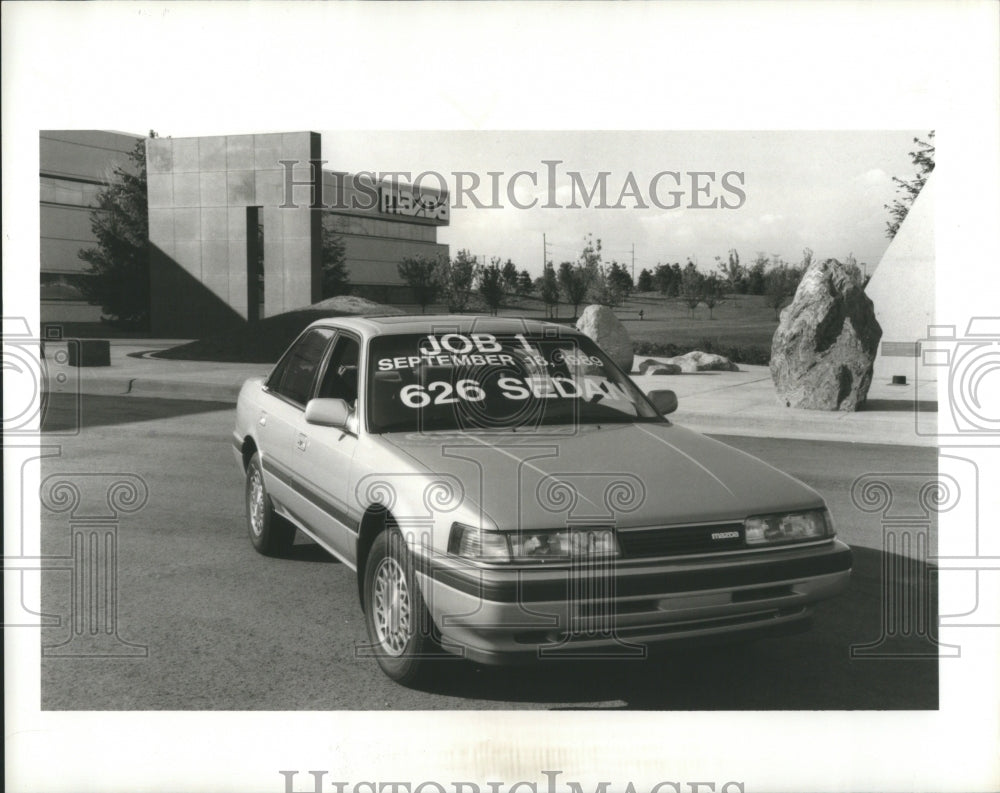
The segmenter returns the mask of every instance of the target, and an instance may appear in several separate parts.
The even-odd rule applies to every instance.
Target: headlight
[[[519,532],[508,534],[484,530],[454,522],[451,529],[448,547],[449,553],[464,558],[495,563],[561,561],[608,558],[620,555],[615,533],[609,528],[576,529],[532,532]]]
[[[832,520],[827,509],[800,512],[786,513],[749,517],[745,522],[745,536],[747,545],[755,545],[801,541],[830,537],[834,534]]]
[[[619,556],[619,549],[614,532],[608,528],[601,527],[586,529],[578,528],[565,530],[532,532],[520,532],[510,535],[511,549],[514,561],[530,561],[598,559]]]
[[[453,555],[481,561],[498,562],[509,562],[511,557],[509,547],[506,536],[497,532],[484,530],[459,523],[454,523],[451,528],[448,546],[448,552]]]

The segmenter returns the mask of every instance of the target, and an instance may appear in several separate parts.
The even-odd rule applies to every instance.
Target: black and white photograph
[[[998,190],[997,7],[984,3],[592,3],[250,4],[4,4],[4,393],[6,786],[11,790],[542,791],[995,790],[1000,781],[997,657],[1000,543],[996,540],[1000,367]],[[911,51],[909,26],[943,35]]]

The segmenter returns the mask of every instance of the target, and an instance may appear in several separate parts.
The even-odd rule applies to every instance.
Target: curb
[[[149,378],[128,378],[122,377],[103,380],[85,381],[80,384],[79,393],[84,394],[106,396],[124,396],[144,398],[161,398],[200,401],[226,402],[235,405],[242,383],[229,384],[221,383],[189,382]]]
[[[829,416],[823,414],[770,416],[762,417],[733,412],[716,413],[684,410],[682,402],[681,409],[671,417],[681,426],[706,434],[713,434],[854,443],[931,447],[938,445],[935,437],[916,435],[912,417],[905,424],[897,417],[892,419],[868,414],[859,420],[851,418],[862,414],[840,414]],[[98,380],[88,380],[80,383],[80,392],[84,394],[220,402],[235,405],[243,380],[232,383],[207,383],[203,381],[120,376]]]

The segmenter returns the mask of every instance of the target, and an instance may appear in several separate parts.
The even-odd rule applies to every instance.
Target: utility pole
[[[635,252],[634,247],[635,249],[634,243],[632,243],[631,250],[631,272],[633,283],[635,282]]]
[[[548,248],[551,245],[547,243],[547,235],[543,232],[543,248],[542,273],[544,276],[544,270],[547,265],[548,261]]]

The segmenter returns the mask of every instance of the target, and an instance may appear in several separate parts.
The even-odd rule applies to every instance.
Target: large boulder
[[[593,340],[624,372],[631,372],[633,359],[632,342],[624,326],[608,307],[597,305],[591,305],[586,307],[576,324],[577,329]]]
[[[824,262],[815,262],[805,271],[791,304],[782,311],[779,326],[773,336],[770,369],[780,402],[789,407],[823,410],[855,411],[864,403],[871,382],[873,365],[882,331],[876,319],[872,301],[864,294],[862,274],[857,266],[829,259]]]

